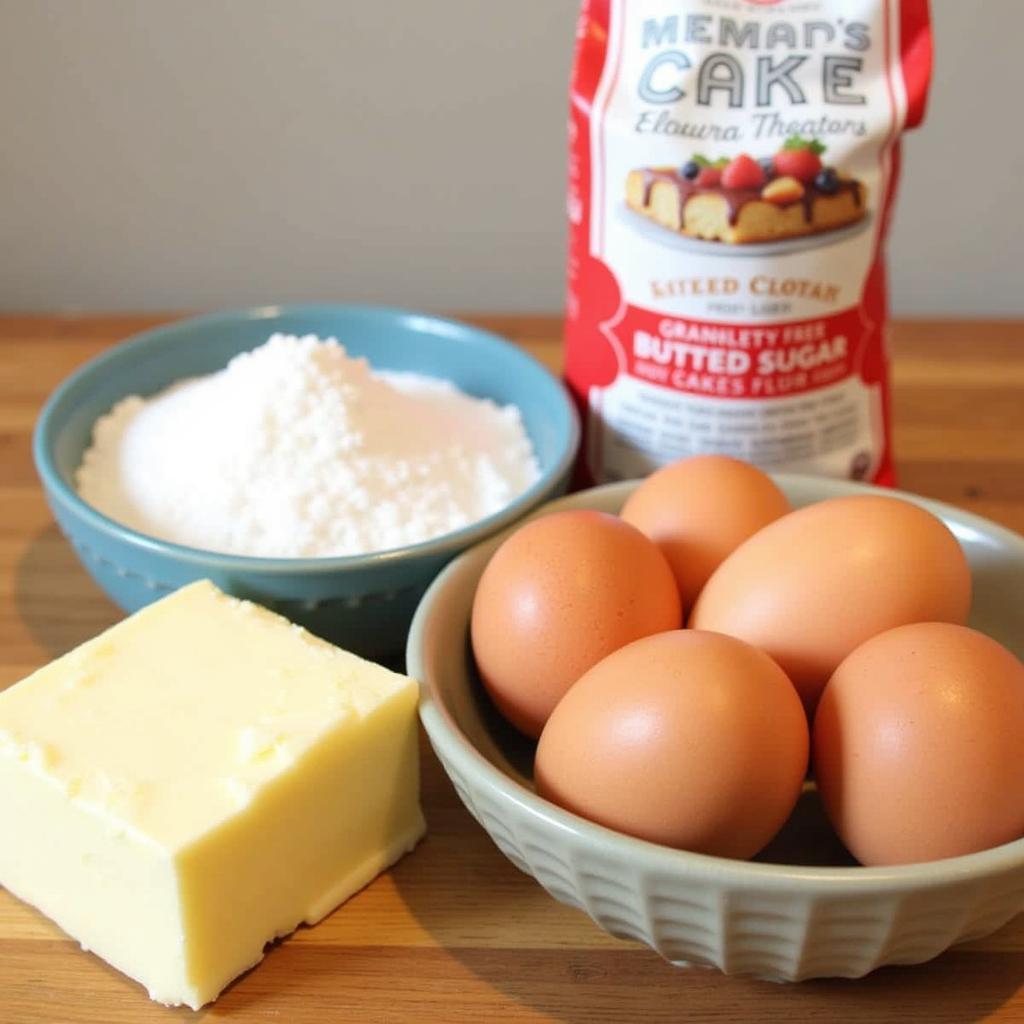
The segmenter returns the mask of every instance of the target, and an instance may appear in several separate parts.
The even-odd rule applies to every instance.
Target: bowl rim
[[[437,575],[418,604],[407,639],[406,670],[420,684],[420,718],[432,744],[443,746],[442,762],[450,758],[502,801],[514,804],[545,825],[571,837],[575,842],[605,849],[613,858],[636,865],[641,870],[680,875],[703,875],[738,888],[760,886],[789,888],[792,883],[801,883],[804,891],[825,888],[830,895],[858,896],[873,892],[929,888],[1019,868],[1024,861],[1024,837],[982,851],[933,861],[883,867],[795,865],[747,861],[675,849],[621,833],[569,812],[546,800],[493,765],[464,734],[440,698],[435,683],[426,673],[422,652],[430,615],[438,596],[472,559],[480,558],[485,547],[495,547],[524,522],[564,507],[577,507],[580,500],[596,494],[629,494],[641,481],[630,480],[596,486],[549,502],[532,511],[526,518],[463,552]],[[851,494],[870,494],[910,500],[940,515],[947,511],[978,532],[1024,552],[1024,537],[1005,527],[941,501],[892,488],[796,473],[769,473],[780,486],[818,485],[829,491],[823,498]]]
[[[32,436],[32,452],[36,470],[47,492],[68,512],[116,542],[194,566],[217,566],[219,570],[277,575],[297,572],[317,574],[378,568],[406,559],[443,557],[470,546],[517,519],[544,499],[555,483],[570,472],[581,441],[580,415],[563,382],[529,352],[497,333],[459,320],[400,307],[369,304],[308,303],[254,306],[179,318],[127,336],[75,369],[50,394],[37,417]],[[201,325],[265,320],[272,322],[286,315],[334,315],[343,313],[401,321],[414,330],[449,337],[472,338],[473,343],[509,349],[531,369],[549,378],[561,395],[569,433],[556,463],[510,503],[488,516],[455,530],[417,543],[362,554],[297,558],[241,555],[200,548],[158,538],[118,522],[91,506],[62,478],[52,458],[53,420],[68,391],[122,357],[126,349],[151,347]]]

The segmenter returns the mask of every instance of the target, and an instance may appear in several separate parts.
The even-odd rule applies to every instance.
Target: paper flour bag
[[[589,482],[642,476],[658,465],[691,454],[716,451],[772,468],[891,483],[885,334],[887,313],[884,246],[898,175],[900,133],[922,120],[931,66],[930,22],[925,0],[585,0],[580,18],[571,94],[569,192],[570,239],[565,374],[587,422],[579,476]]]

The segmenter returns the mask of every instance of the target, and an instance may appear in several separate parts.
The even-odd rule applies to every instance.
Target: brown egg
[[[613,653],[590,670],[561,700],[542,733],[535,760],[535,780],[539,794],[572,812],[629,835],[681,849],[747,859],[765,846],[782,826],[800,794],[808,759],[808,729],[802,705],[789,680],[770,658],[747,644],[719,634],[679,630],[639,640]]]
[[[777,661],[796,686],[810,711],[829,677],[846,655],[872,636],[899,625],[921,621],[965,622],[970,607],[971,585],[969,565],[955,537],[939,519],[918,506],[896,498],[867,495],[831,499],[794,511],[762,529],[727,558],[707,582],[690,616],[690,626],[731,634],[763,649]]]
[[[568,510],[543,516],[518,529],[496,551],[482,575],[474,599],[471,621],[472,648],[481,677],[498,709],[520,730],[536,738],[560,698],[580,676],[607,654],[643,636],[680,627],[682,612],[674,579],[664,556],[640,531],[612,515],[588,510]]]
[[[691,607],[703,585],[722,561],[743,542],[763,527],[791,510],[788,500],[770,478],[756,467],[726,456],[709,455],[688,458],[663,467],[645,480],[629,498],[621,512],[622,519],[636,526],[659,546],[673,570],[685,609]]]
[[[996,641],[965,627],[941,622],[902,626],[872,638],[849,655],[838,668],[823,693],[814,722],[814,765],[819,791],[834,827],[853,855],[865,865],[889,865],[933,860],[982,850],[1024,836],[1024,665]]]

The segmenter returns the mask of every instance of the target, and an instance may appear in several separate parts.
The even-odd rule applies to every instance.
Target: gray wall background
[[[11,310],[179,309],[318,299],[393,303],[439,310],[559,311],[562,305],[564,233],[564,127],[576,0],[103,0],[0,0],[0,308]],[[933,0],[938,60],[927,123],[906,139],[904,181],[890,248],[895,312],[906,315],[1024,316],[1024,132],[1021,128],[1019,40],[1024,34],[1024,2]]]

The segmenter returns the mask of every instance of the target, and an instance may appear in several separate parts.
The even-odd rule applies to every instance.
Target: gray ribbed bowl
[[[924,864],[886,868],[856,867],[825,826],[811,783],[782,835],[753,863],[677,851],[622,835],[562,810],[535,795],[530,779],[533,747],[500,719],[482,692],[468,648],[468,621],[476,584],[487,560],[508,531],[466,552],[446,568],[427,591],[414,618],[407,649],[408,672],[422,682],[421,717],[431,743],[465,805],[507,857],[562,902],[582,909],[610,934],[642,941],[673,963],[710,965],[727,972],[789,981],[832,976],[859,977],[885,964],[913,964],[931,959],[955,943],[985,936],[1024,910],[1024,839],[977,854]],[[975,586],[973,624],[1021,654],[1024,637],[1024,538],[950,506],[903,494],[942,517],[958,537],[971,562]],[[780,474],[776,479],[796,506],[833,496],[875,490],[864,485]],[[582,507],[618,512],[634,482],[593,489],[552,503],[537,512]]]

